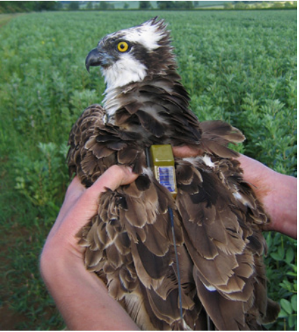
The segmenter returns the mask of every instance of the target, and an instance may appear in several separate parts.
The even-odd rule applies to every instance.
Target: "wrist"
[[[63,246],[64,242],[57,238],[58,237],[54,237],[47,240],[40,257],[40,268],[41,274],[47,286],[51,283],[55,283],[57,278],[67,277],[67,274],[71,274],[73,269],[78,270],[85,269],[83,261],[83,250],[80,254],[80,247],[74,248],[71,246]]]

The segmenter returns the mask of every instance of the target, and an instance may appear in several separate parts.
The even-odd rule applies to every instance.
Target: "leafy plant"
[[[67,169],[65,164],[66,156],[66,146],[61,146],[60,150],[53,142],[45,143],[40,142],[38,146],[40,153],[39,157],[33,160],[28,156],[20,155],[16,156],[16,188],[35,206],[39,208],[42,213],[52,218],[52,222],[59,211],[59,208],[62,195],[66,188],[67,176]]]
[[[268,292],[270,297],[280,303],[281,309],[279,316],[279,318],[275,324],[270,324],[267,328],[272,330],[275,327],[280,330],[287,330],[285,329],[297,330],[297,261],[296,257],[297,249],[297,242],[294,240],[280,234],[268,233],[266,237],[269,255],[266,257],[265,261],[267,268],[267,276],[269,280]]]

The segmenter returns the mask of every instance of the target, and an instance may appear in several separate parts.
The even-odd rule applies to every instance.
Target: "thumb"
[[[113,190],[117,189],[120,185],[128,184],[134,181],[139,176],[133,173],[130,167],[116,165],[112,166],[103,173],[92,186],[86,189],[82,194],[78,200],[77,203],[71,213],[73,216],[73,228],[79,230],[83,226],[97,213],[99,201],[100,194],[106,191],[107,188]]]
[[[67,191],[66,197],[58,217],[51,231],[50,235],[53,235],[57,232],[64,235],[68,234],[74,236],[83,226],[87,224],[92,217],[97,213],[100,194],[106,191],[107,188],[113,190],[117,189],[120,185],[128,184],[134,181],[139,176],[132,172],[131,168],[123,166],[115,165],[104,172],[91,187],[85,189],[82,185],[77,177],[72,182]]]
[[[98,205],[99,198],[99,194],[106,191],[106,188],[113,190],[117,189],[119,186],[129,184],[136,180],[138,176],[137,174],[133,173],[131,168],[123,166],[118,165],[114,165],[107,169],[103,174],[93,185],[84,192],[80,199],[80,205],[88,205],[90,210],[92,211],[92,216],[96,213]]]

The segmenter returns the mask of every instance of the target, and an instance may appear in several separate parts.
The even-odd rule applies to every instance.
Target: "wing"
[[[88,107],[82,114],[74,125],[70,133],[69,138],[68,167],[69,165],[70,175],[74,173],[78,175],[82,183],[88,187],[106,170],[112,165],[119,164],[133,166],[133,172],[140,174],[142,171],[142,167],[145,166],[145,153],[136,142],[141,141],[141,135],[135,132],[130,132],[122,131],[117,127],[105,124],[106,113],[101,105],[95,104]]]
[[[70,146],[67,157],[70,175],[77,174],[83,184],[88,187],[104,172],[107,167],[101,163],[97,163],[97,158],[96,151],[90,151],[85,149],[85,145],[90,138],[94,136],[98,128],[104,127],[105,110],[99,105],[95,104],[88,107],[82,114],[72,128],[69,137],[68,145]]]
[[[199,299],[218,330],[261,329],[260,325],[276,318],[279,311],[279,306],[267,298],[265,268],[263,262],[263,255],[266,251],[266,244],[261,232],[261,225],[268,223],[268,218],[250,187],[243,180],[239,162],[228,157],[234,157],[236,153],[226,147],[228,142],[238,141],[242,139],[240,132],[220,121],[211,121],[201,124],[202,132],[202,147],[206,154],[195,158],[188,158],[184,160],[177,160],[177,175],[178,189],[177,206],[182,217],[184,241],[189,254],[194,265],[193,274]]]

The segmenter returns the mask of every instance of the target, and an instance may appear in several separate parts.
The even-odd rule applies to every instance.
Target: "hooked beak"
[[[85,65],[88,72],[89,72],[90,65],[91,66],[98,66],[102,65],[102,61],[101,60],[103,56],[103,54],[96,48],[92,50],[91,50],[87,56],[85,61]]]
[[[107,68],[113,64],[117,61],[117,57],[114,56],[116,55],[109,54],[109,51],[107,51],[99,45],[98,47],[90,51],[86,58],[85,63],[86,69],[89,71],[90,66],[100,66],[104,68]]]

